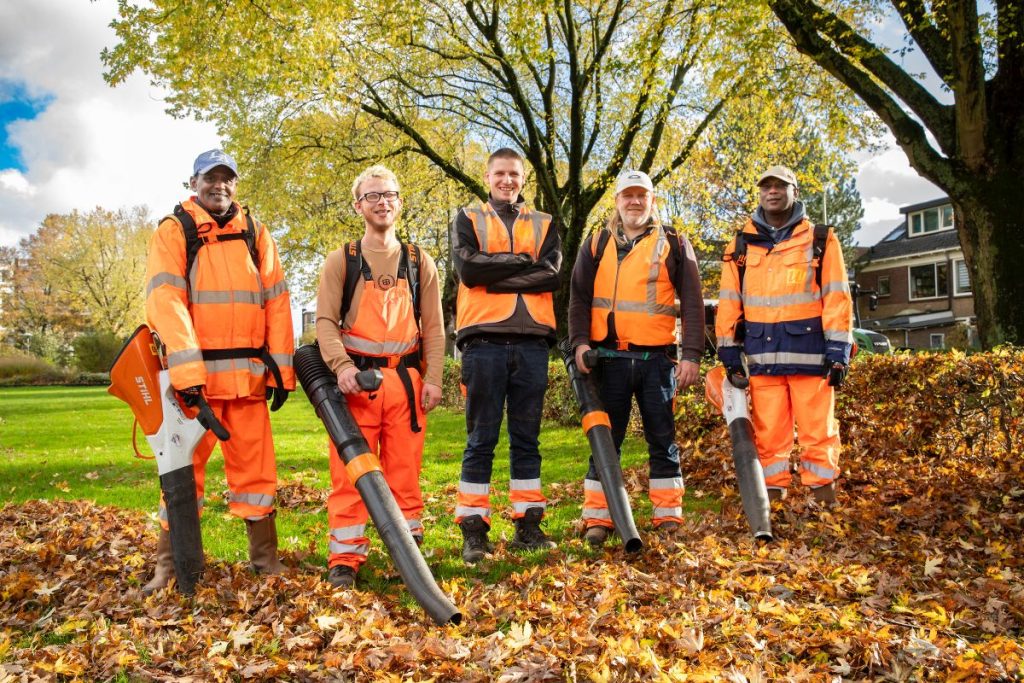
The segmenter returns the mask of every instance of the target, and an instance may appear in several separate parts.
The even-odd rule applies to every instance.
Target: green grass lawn
[[[132,417],[128,407],[99,387],[0,388],[0,502],[36,499],[88,499],[97,503],[142,511],[154,519],[159,490],[155,462],[134,457],[131,441]],[[300,391],[272,418],[278,461],[278,476],[283,486],[295,485],[295,494],[278,513],[278,528],[282,548],[295,551],[312,570],[326,566],[327,515],[323,499],[330,488],[325,430]],[[461,537],[451,518],[465,437],[464,416],[440,408],[429,415],[422,479],[426,508],[423,519],[426,527],[425,555],[438,577],[465,575],[492,581],[537,558],[499,553],[494,561],[472,568],[464,567],[460,559]],[[581,429],[545,424],[541,437],[545,493],[552,501],[544,528],[559,542],[571,541],[572,552],[587,554],[591,551],[578,541],[572,524],[579,518],[583,492],[579,483],[586,472],[589,448]],[[241,521],[229,515],[222,493],[226,490],[221,457],[216,450],[208,467],[203,532],[206,553],[229,562],[247,560],[246,536]],[[507,436],[502,436],[494,468],[492,540],[511,539],[513,523],[506,518],[508,470]],[[372,582],[394,580],[394,573],[381,543],[374,543],[365,577]],[[646,444],[631,436],[624,446],[623,463],[626,467],[646,463]],[[644,491],[630,491],[639,529],[649,526],[650,505]],[[713,505],[714,501],[686,498],[686,504],[692,510]],[[140,451],[149,456],[148,445],[140,432]]]

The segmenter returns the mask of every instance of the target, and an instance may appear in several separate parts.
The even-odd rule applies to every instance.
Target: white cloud
[[[137,73],[115,89],[104,83],[100,51],[115,44],[114,32],[108,27],[116,12],[115,1],[71,2],[64,0],[8,0],[0,5],[0,79],[22,85],[31,97],[52,97],[46,109],[32,120],[17,121],[8,126],[9,142],[19,150],[26,170],[0,169],[0,244],[13,244],[35,230],[45,214],[100,206],[113,209],[145,203],[155,215],[163,215],[188,193],[181,186],[190,173],[192,160],[198,152],[221,144],[212,124],[172,118],[165,113],[161,91],[149,85],[146,76]]]

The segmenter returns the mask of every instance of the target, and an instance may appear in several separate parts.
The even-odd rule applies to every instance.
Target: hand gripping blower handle
[[[625,551],[634,554],[644,547],[636,527],[625,486],[619,457],[615,447],[610,428],[610,420],[602,405],[593,375],[581,373],[576,366],[573,348],[568,339],[564,339],[559,344],[572,389],[582,412],[582,424],[590,445],[594,462],[616,531],[622,540]]]
[[[337,378],[322,359],[318,344],[300,346],[294,356],[294,364],[299,381],[345,465],[349,478],[353,481],[388,552],[411,594],[437,624],[460,623],[462,615],[436,584],[425,561],[418,548],[382,473],[378,460],[372,452],[347,406],[347,402],[337,385]],[[360,386],[372,389],[372,382],[379,386],[381,374],[379,370],[367,370],[356,375]]]
[[[725,417],[730,433],[733,461],[745,515],[754,537],[760,541],[769,542],[773,540],[770,517],[770,505],[762,467],[759,460],[754,439],[754,434],[747,405],[746,379],[742,374],[730,376],[727,380],[724,366],[717,366],[707,373],[705,390],[707,398]]]

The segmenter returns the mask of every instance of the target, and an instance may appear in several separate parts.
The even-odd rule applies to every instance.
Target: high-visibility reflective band
[[[243,290],[232,290],[228,291],[222,290],[193,290],[192,295],[192,302],[198,304],[230,304],[235,303],[257,305],[262,305],[262,293]]]
[[[648,301],[642,302],[620,299],[615,302],[615,310],[624,312],[635,313],[647,313],[650,315],[664,315],[674,317],[678,314],[678,309],[674,306],[670,306]]]
[[[740,346],[736,342],[735,337],[731,336],[726,336],[722,337],[717,337],[717,346],[719,349],[723,347],[736,347]]]
[[[597,309],[612,309],[612,300],[604,297],[594,297],[592,300],[592,308]]]
[[[769,308],[798,305],[817,302],[822,297],[818,291],[813,292],[804,292],[786,295],[766,296],[756,296],[748,294],[743,299],[745,307],[762,307]]]
[[[255,493],[238,493],[229,491],[228,499],[229,503],[243,503],[255,506],[271,508],[274,503],[274,495]]]
[[[368,544],[355,544],[341,543],[331,540],[329,544],[329,551],[333,554],[353,554],[365,556],[368,554]]]
[[[584,480],[584,489],[587,491],[594,491],[603,494],[603,487],[600,481],[586,478]]]
[[[764,475],[766,477],[773,476],[784,473],[789,469],[790,463],[788,459],[786,459],[775,462],[763,467]]]
[[[366,524],[356,524],[350,526],[334,528],[330,530],[330,536],[339,541],[347,541],[352,539],[365,537]]]
[[[541,482],[540,478],[535,478],[533,479],[510,479],[509,487],[510,491],[517,490],[540,490],[541,486]]]
[[[287,294],[289,292],[286,280],[283,280],[278,283],[270,287],[263,290],[263,294],[264,300],[268,301],[277,297],[283,294]]]
[[[651,490],[678,489],[683,489],[683,481],[681,477],[674,477],[672,478],[650,479],[649,483],[649,487]]]
[[[593,427],[601,425],[611,428],[609,415],[604,411],[593,411],[584,415],[581,420],[583,429],[585,433],[589,432]]]
[[[415,339],[408,342],[379,342],[343,333],[342,342],[347,350],[363,355],[386,356],[392,356],[405,355],[416,348],[419,340]]]
[[[835,281],[824,283],[823,282],[821,290],[823,296],[835,292],[850,293],[848,281],[843,280],[841,281]]]
[[[731,290],[721,290],[719,298],[721,300],[725,300],[742,301],[743,299],[737,291]]]
[[[535,246],[535,251],[540,249],[543,233],[543,218],[541,214],[535,211],[529,214],[531,220],[534,233],[534,238],[533,242]],[[520,213],[520,218],[523,216]]]
[[[852,342],[852,335],[850,331],[846,330],[824,330],[824,336],[826,340],[839,342],[850,343]]]
[[[543,511],[547,507],[546,503],[537,501],[523,501],[521,502],[514,502],[512,505],[514,513],[525,513],[529,508],[540,507]]]
[[[486,519],[490,518],[491,509],[488,507],[469,507],[457,506],[455,509],[455,517],[458,519],[462,519],[474,515],[478,515]]]
[[[459,491],[463,493],[478,495],[488,495],[490,484],[488,483],[473,483],[464,481],[460,481],[459,486]]]
[[[831,481],[835,479],[838,474],[830,468],[822,466],[816,463],[808,461],[801,461],[801,467],[805,470],[812,473],[821,478]]]
[[[197,348],[192,348],[168,354],[167,362],[169,368],[171,368],[189,363],[203,360],[201,351]]]
[[[607,520],[611,519],[610,513],[607,508],[590,508],[584,507],[581,514],[582,518],[587,519],[596,519]]]
[[[329,551],[334,554],[349,554],[368,555],[368,542],[354,543],[350,542],[356,539],[365,539],[366,524],[357,524],[344,527],[335,528],[330,530]]]
[[[377,471],[381,471],[381,466],[379,460],[376,455],[371,452],[367,452],[358,455],[345,464],[345,469],[351,483],[353,484],[364,475],[370,472]]]
[[[248,358],[205,360],[204,365],[208,373],[229,372],[242,369],[248,370],[249,373],[255,376],[263,376],[267,370],[262,363],[257,363],[254,359]]]
[[[652,251],[651,261],[646,289],[646,311],[652,315],[660,314],[665,315],[676,315],[675,312],[667,314],[661,311],[666,307],[657,303],[657,289],[661,260],[660,256],[663,247],[667,242],[665,230],[659,226],[657,229],[657,238]]]
[[[824,358],[823,354],[806,354],[787,352],[780,352],[776,353],[769,353],[748,355],[748,364],[765,365],[795,365],[818,366],[824,364]]]
[[[276,354],[271,354],[271,358],[277,363],[279,367],[292,367],[293,361],[292,354],[288,354],[274,353]]]
[[[652,517],[656,518],[671,517],[682,517],[682,507],[654,507],[652,510]]]
[[[479,208],[475,207],[466,207],[465,211],[472,222],[477,236],[480,249],[478,250],[483,253],[488,253],[488,242],[487,215],[494,212],[487,208]],[[474,215],[478,217],[478,220],[474,220]],[[485,203],[484,207],[488,206]]]
[[[153,276],[147,284],[146,291],[147,298],[153,290],[162,285],[170,285],[184,291],[187,287],[187,282],[183,277],[167,272],[162,272]]]

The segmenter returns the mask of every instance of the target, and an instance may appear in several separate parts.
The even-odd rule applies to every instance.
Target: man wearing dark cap
[[[204,399],[231,436],[221,444],[227,481],[229,513],[246,520],[251,566],[259,573],[277,574],[285,569],[278,558],[275,518],[276,466],[267,402],[272,399],[271,411],[279,408],[296,385],[292,364],[293,338],[289,293],[275,243],[269,231],[235,201],[239,177],[235,161],[222,150],[210,150],[197,156],[189,183],[194,195],[161,221],[151,241],[147,265],[146,306],[147,323],[162,341],[171,383],[186,406],[195,407]],[[161,526],[154,577],[142,590],[149,593],[164,587],[175,573],[166,508],[161,500],[159,514]],[[193,453],[198,502],[202,509],[206,465],[217,439],[209,431]]]
[[[799,201],[796,175],[786,166],[772,166],[758,178],[759,207],[725,250],[716,327],[719,357],[733,383],[740,386],[748,375],[755,439],[770,499],[783,499],[791,481],[790,456],[794,443],[794,423],[802,450],[800,457],[800,479],[820,503],[833,504],[836,499],[835,480],[839,473],[840,437],[834,413],[834,393],[845,377],[851,351],[851,301],[841,244],[830,227],[812,225]]]
[[[569,337],[575,351],[577,369],[584,374],[592,371],[584,362],[584,354],[596,347],[599,360],[597,369],[601,399],[607,412],[616,449],[622,449],[634,397],[638,405],[650,459],[649,491],[654,526],[661,534],[670,534],[680,528],[684,488],[672,408],[677,388],[693,385],[699,379],[699,363],[703,348],[704,312],[700,281],[695,254],[688,240],[659,221],[652,181],[646,173],[630,169],[621,175],[616,183],[615,209],[606,227],[583,241],[572,275],[569,311]],[[592,457],[584,483],[583,518],[586,526],[585,537],[590,544],[600,546],[614,530],[605,495]],[[677,350],[677,324],[682,321],[681,352]]]

